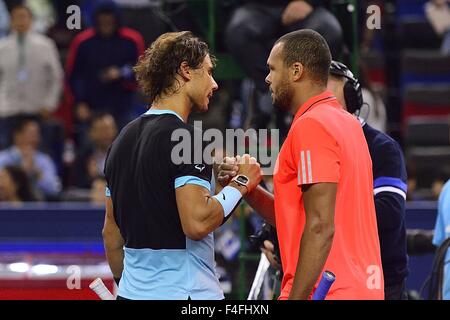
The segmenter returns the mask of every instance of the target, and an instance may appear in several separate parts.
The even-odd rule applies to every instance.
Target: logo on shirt
[[[204,164],[197,164],[199,165],[195,165],[195,168],[201,172],[204,170],[205,166]]]

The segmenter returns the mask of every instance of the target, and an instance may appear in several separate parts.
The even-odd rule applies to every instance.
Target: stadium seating
[[[399,39],[402,39],[400,44],[402,48],[419,49],[427,49],[432,48],[436,49],[440,47],[441,40],[424,17],[409,16],[405,16],[399,20],[398,27]]]
[[[421,83],[423,84],[412,84],[406,87],[403,96],[403,123],[405,124],[411,116],[426,115],[443,116],[450,115],[450,84],[437,84],[431,85]]]
[[[414,166],[415,170],[415,176],[422,186],[428,186],[444,172],[450,169],[450,116],[415,116],[408,118],[405,131],[405,139],[407,146],[406,156],[409,164]]]
[[[408,119],[408,122],[406,130],[406,141],[407,145],[415,147],[444,146],[450,147],[450,117],[415,116]]]
[[[396,11],[397,17],[402,18],[400,17],[407,16],[424,16],[424,4],[428,1],[426,0],[397,0],[396,3]]]
[[[450,84],[450,56],[443,55],[436,51],[426,50],[405,50],[402,56],[402,72],[401,83],[403,88],[408,85],[417,83],[428,84]]]

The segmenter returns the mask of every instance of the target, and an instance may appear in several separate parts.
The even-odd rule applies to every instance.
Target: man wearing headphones
[[[383,270],[385,285],[385,300],[392,300],[405,299],[405,279],[408,274],[408,259],[406,248],[405,209],[407,186],[407,177],[403,153],[397,142],[387,135],[373,128],[365,122],[361,114],[361,109],[364,105],[361,85],[350,70],[342,63],[332,61],[330,69],[330,75],[328,83],[328,89],[333,92],[340,103],[351,113],[356,115],[360,120],[369,149],[372,160],[374,185],[374,196]]]

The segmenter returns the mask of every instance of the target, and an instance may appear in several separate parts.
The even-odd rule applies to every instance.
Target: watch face
[[[243,176],[239,176],[235,179],[242,184],[246,185],[248,183],[249,179],[247,177]]]

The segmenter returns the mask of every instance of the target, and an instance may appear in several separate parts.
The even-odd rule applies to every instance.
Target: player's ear
[[[185,80],[190,80],[192,76],[192,69],[191,69],[186,61],[184,61],[180,64],[179,73]]]
[[[296,62],[292,64],[291,69],[292,75],[291,75],[293,80],[296,81],[300,79],[302,77],[304,69],[302,64],[300,62]]]

